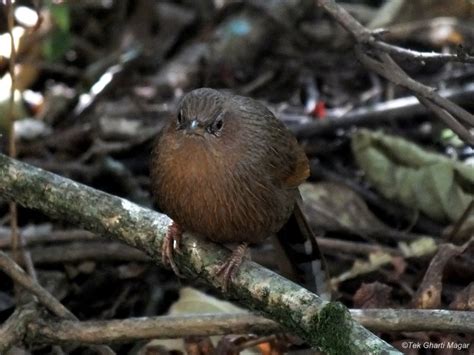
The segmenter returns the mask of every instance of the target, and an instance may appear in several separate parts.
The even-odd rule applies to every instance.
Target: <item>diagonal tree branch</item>
[[[0,155],[0,197],[13,200],[26,207],[37,209],[50,216],[64,220],[120,241],[144,251],[159,263],[163,238],[171,222],[167,216],[138,206],[128,201],[77,183],[70,180]],[[397,350],[352,320],[346,308],[338,303],[325,303],[316,295],[251,261],[244,261],[237,275],[230,285],[228,296],[245,306],[275,320],[292,332],[299,335],[311,345],[332,354],[375,353],[399,354]],[[217,273],[220,264],[231,254],[218,245],[197,238],[189,234],[185,234],[183,239],[182,254],[176,256],[176,261],[182,273],[191,278],[199,277],[202,281],[216,288],[220,287],[221,282]]]

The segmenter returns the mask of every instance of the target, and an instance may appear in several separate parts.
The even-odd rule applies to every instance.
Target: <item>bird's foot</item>
[[[226,293],[228,289],[229,283],[234,277],[243,260],[246,251],[248,247],[248,243],[242,243],[233,251],[231,256],[218,268],[217,275],[221,276],[222,282],[222,290]]]
[[[173,222],[168,229],[163,241],[162,248],[162,254],[161,252],[162,261],[165,266],[169,266],[178,277],[184,277],[180,272],[174,260],[174,252],[181,255],[181,242],[183,231],[181,227],[177,223]]]

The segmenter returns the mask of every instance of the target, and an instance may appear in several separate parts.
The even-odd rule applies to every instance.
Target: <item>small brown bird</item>
[[[220,269],[224,277],[224,290],[228,281],[240,264],[248,244],[259,243],[271,235],[283,230],[288,231],[284,226],[289,221],[300,230],[290,232],[302,235],[307,239],[314,238],[301,212],[298,202],[300,198],[298,187],[309,175],[309,164],[306,155],[291,132],[261,103],[250,98],[232,95],[208,88],[201,88],[190,92],[184,97],[179,105],[177,117],[173,118],[164,129],[157,141],[153,151],[151,165],[151,184],[155,199],[161,210],[175,220],[164,241],[163,258],[179,276],[179,271],[173,260],[173,247],[175,240],[179,243],[179,238],[183,230],[190,231],[219,243],[240,243],[230,259]]]

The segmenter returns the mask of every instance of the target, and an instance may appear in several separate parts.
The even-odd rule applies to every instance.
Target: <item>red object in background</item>
[[[321,101],[318,101],[311,115],[319,119],[324,119],[326,116],[326,106],[324,101],[320,100]]]

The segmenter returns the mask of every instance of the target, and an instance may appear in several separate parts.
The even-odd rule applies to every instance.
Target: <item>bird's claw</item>
[[[225,293],[228,290],[230,281],[234,279],[235,275],[243,260],[243,258],[247,249],[247,243],[240,244],[238,247],[226,261],[220,265],[218,269],[216,274],[222,279],[222,289]]]
[[[168,229],[163,241],[161,256],[162,258],[162,262],[165,266],[169,266],[177,276],[183,278],[184,276],[179,270],[178,266],[174,260],[174,253],[182,254],[181,243],[182,235],[183,231],[174,221]]]

